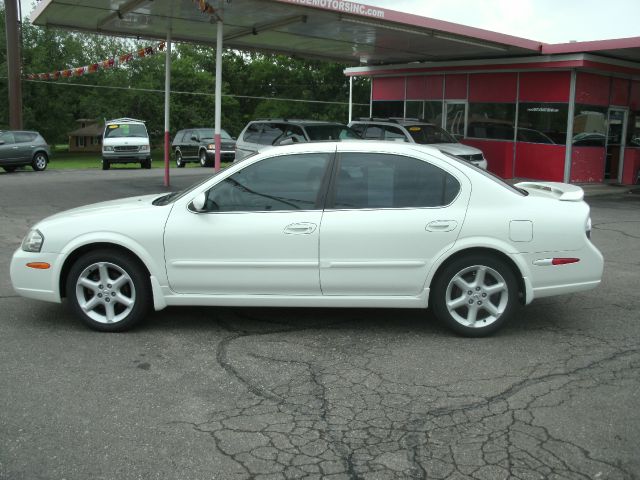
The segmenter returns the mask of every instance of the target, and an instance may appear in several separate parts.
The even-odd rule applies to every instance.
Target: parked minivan
[[[141,167],[147,169],[151,168],[151,156],[149,136],[144,121],[128,118],[121,118],[112,120],[106,122],[103,135],[102,150],[102,170],[108,170],[113,163],[140,163]]]

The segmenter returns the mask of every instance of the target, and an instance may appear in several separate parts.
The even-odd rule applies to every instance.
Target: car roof
[[[338,122],[317,120],[292,119],[276,118],[271,118],[267,119],[260,119],[249,122],[252,123],[270,123],[277,122],[298,125],[304,126],[309,125],[309,126],[316,125],[327,125],[346,126],[346,125]]]
[[[123,118],[113,119],[105,122],[106,125],[120,123],[136,123],[143,124],[146,122],[143,120],[134,119],[130,118],[124,117]]]
[[[355,120],[350,123],[355,124],[355,123],[364,124],[381,124],[393,126],[407,126],[418,125],[437,126],[433,123],[419,120],[401,119],[394,120],[390,119],[386,120],[368,119],[363,119],[359,120]]]

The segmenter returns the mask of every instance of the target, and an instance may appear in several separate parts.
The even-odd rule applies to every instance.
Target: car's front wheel
[[[46,169],[48,161],[48,159],[47,155],[43,152],[39,152],[34,155],[34,156],[32,160],[32,166],[33,170],[38,171],[42,171]]]
[[[152,160],[148,159],[141,162],[141,168],[146,169],[150,169],[151,167],[151,161]]]
[[[444,268],[435,280],[430,297],[432,307],[437,318],[457,333],[470,337],[486,336],[498,330],[510,319],[518,301],[518,289],[516,277],[510,267],[503,261],[496,257],[475,254],[458,258]]]
[[[178,168],[183,168],[185,167],[185,163],[182,157],[182,155],[180,151],[177,151],[176,154],[176,164]]]
[[[205,150],[201,150],[199,156],[199,160],[201,167],[205,167],[210,166],[210,164],[208,160],[207,155]]]
[[[102,163],[102,170],[109,170],[110,168],[110,162],[108,160],[104,160],[103,158]]]
[[[66,281],[66,293],[71,309],[86,325],[95,330],[113,332],[128,330],[141,321],[148,312],[151,301],[149,279],[143,267],[132,257],[119,251],[106,249],[89,252],[81,256],[72,266]]]

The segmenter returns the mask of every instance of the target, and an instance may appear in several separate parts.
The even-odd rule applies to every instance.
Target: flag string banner
[[[75,67],[47,73],[28,74],[24,77],[29,80],[56,80],[63,78],[79,77],[84,75],[98,72],[100,70],[105,70],[119,67],[137,58],[143,58],[165,50],[166,46],[165,42],[162,42],[157,45],[144,47],[134,52],[127,53],[104,60],[103,61],[80,67]]]

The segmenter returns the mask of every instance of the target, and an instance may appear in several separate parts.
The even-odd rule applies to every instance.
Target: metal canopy
[[[446,22],[362,5],[354,2],[327,0],[233,0],[224,2],[224,43],[227,48],[286,54],[300,57],[326,59],[351,64],[386,64],[459,59],[489,58],[535,54],[540,53],[541,43],[537,42]],[[170,31],[173,40],[209,45],[216,44],[216,15],[200,13],[198,0],[41,0],[31,17],[33,24],[112,35],[165,39]],[[218,1],[209,0],[209,5],[218,6]]]

